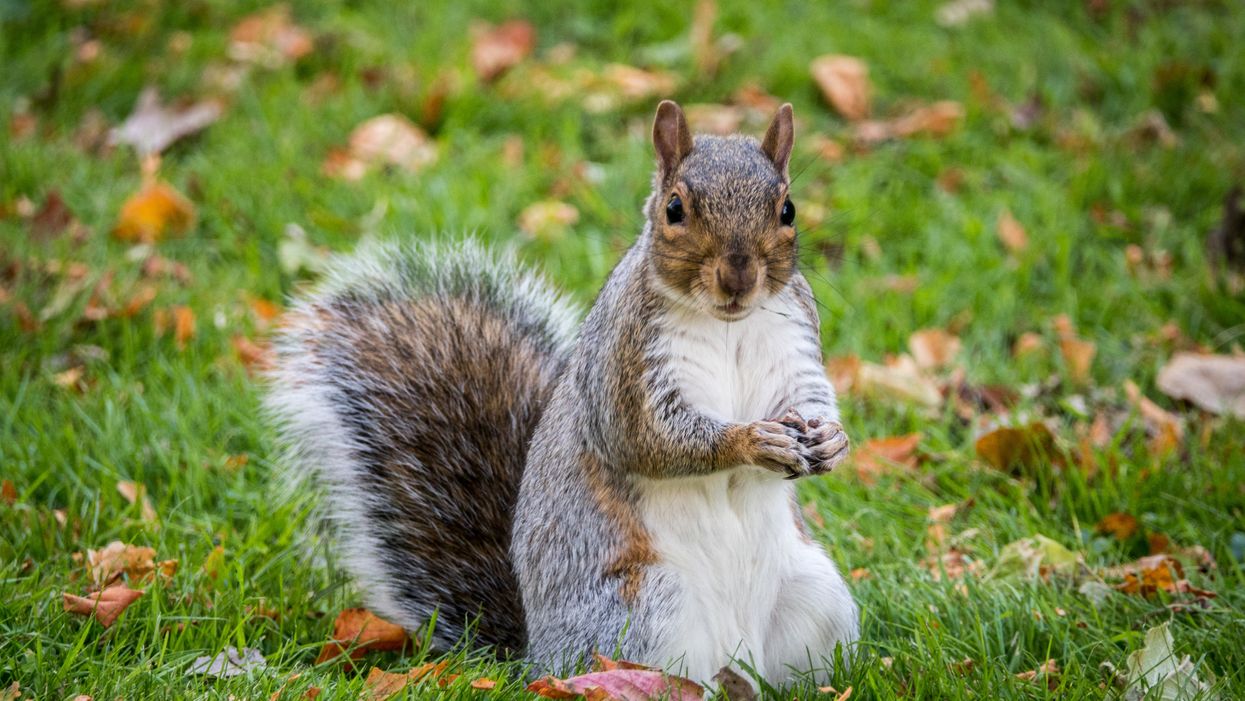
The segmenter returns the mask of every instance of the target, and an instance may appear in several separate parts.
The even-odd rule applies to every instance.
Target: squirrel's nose
[[[756,274],[751,257],[745,254],[737,253],[732,253],[725,256],[725,265],[720,265],[717,272],[718,282],[724,292],[733,296],[741,296],[747,294],[756,284]]]

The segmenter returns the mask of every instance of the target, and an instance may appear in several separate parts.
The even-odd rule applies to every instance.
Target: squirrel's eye
[[[780,218],[782,225],[787,226],[792,226],[795,218],[795,207],[789,198],[784,203],[781,211]]]
[[[669,224],[678,224],[684,221],[685,215],[682,201],[678,194],[674,194],[671,198],[668,203],[666,208],[667,220]]]

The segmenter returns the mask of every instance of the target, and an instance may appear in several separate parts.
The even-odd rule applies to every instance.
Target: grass
[[[854,441],[920,431],[926,459],[916,473],[891,473],[868,485],[846,471],[802,487],[801,495],[825,522],[813,528],[843,568],[869,571],[852,587],[864,611],[862,655],[833,682],[863,698],[1101,698],[1111,684],[1100,663],[1121,665],[1149,627],[1170,619],[1178,650],[1221,679],[1223,698],[1245,696],[1245,509],[1245,425],[1171,404],[1153,386],[1172,348],[1154,337],[1167,321],[1208,349],[1230,353],[1245,337],[1245,298],[1214,282],[1202,246],[1228,188],[1245,176],[1245,70],[1245,16],[1233,2],[1119,2],[1098,16],[1080,2],[1008,2],[958,28],[940,27],[931,2],[721,3],[715,32],[740,36],[741,47],[714,77],[695,75],[687,47],[689,16],[674,4],[445,3],[297,2],[292,14],[320,37],[314,52],[294,65],[249,72],[220,122],[165,152],[160,174],[196,202],[199,218],[190,234],[158,243],[158,254],[187,266],[193,282],[162,281],[154,304],[133,317],[83,322],[89,288],[31,332],[23,329],[18,302],[40,315],[66,285],[49,261],[85,263],[91,283],[106,272],[123,300],[142,277],[133,249],[108,235],[123,201],[141,185],[137,159],[126,147],[95,155],[75,146],[75,130],[92,109],[117,124],[147,83],[169,96],[202,95],[204,69],[225,64],[229,28],[261,4],[248,2],[96,3],[0,2],[0,119],[27,112],[38,119],[34,134],[0,138],[0,255],[6,301],[0,307],[0,473],[17,487],[14,504],[0,504],[0,686],[17,682],[29,698],[266,697],[299,671],[289,691],[322,687],[325,699],[358,697],[363,677],[335,666],[312,666],[337,611],[358,602],[323,543],[307,538],[307,505],[275,500],[268,476],[275,445],[258,416],[258,388],[230,348],[233,336],[262,337],[249,300],[281,300],[301,279],[282,271],[279,249],[288,225],[299,225],[314,244],[347,251],[363,236],[467,232],[520,246],[521,254],[586,303],[638,229],[652,158],[645,136],[654,98],[591,114],[574,99],[550,103],[521,90],[527,66],[495,88],[476,83],[468,67],[470,21],[525,16],[539,28],[539,52],[566,41],[578,47],[572,64],[597,69],[610,61],[661,67],[678,76],[684,103],[725,101],[746,80],[794,103],[799,121],[794,192],[802,213],[826,207],[830,216],[803,232],[806,271],[821,302],[826,354],[874,359],[902,351],[914,329],[952,325],[965,342],[960,361],[971,383],[1021,388],[1060,379],[1054,390],[1022,400],[1022,410],[1060,421],[1060,440],[1075,442],[1079,405],[1120,406],[1126,380],[1187,419],[1188,436],[1177,454],[1156,459],[1126,430],[1097,457],[1115,468],[1093,475],[1043,464],[1017,476],[983,467],[973,456],[974,429],[949,410],[932,413],[847,393],[842,410]],[[1005,543],[1040,532],[1084,554],[1091,567],[1125,563],[1147,552],[1141,536],[1123,542],[1095,533],[1094,524],[1113,511],[1137,515],[1141,531],[1208,548],[1220,568],[1193,581],[1220,594],[1206,610],[1172,613],[1166,600],[1116,594],[1097,608],[1070,583],[980,578],[938,582],[922,564],[929,506],[972,500],[950,526],[959,547],[989,568]],[[913,100],[954,99],[965,105],[965,123],[949,137],[901,139],[827,163],[811,153],[809,135],[817,132],[846,141],[851,128],[822,103],[807,74],[808,60],[829,51],[859,56],[869,63],[878,113],[895,115]],[[363,119],[392,110],[418,117],[430,85],[446,74],[458,83],[434,132],[441,160],[422,173],[374,173],[358,184],[326,178],[320,162]],[[60,592],[86,589],[75,554],[114,540],[149,545],[181,566],[169,583],[154,586],[110,628],[62,612]],[[1072,383],[1056,351],[1016,361],[1012,341],[1031,330],[1051,341],[1057,314],[1066,314],[1098,349],[1088,386]],[[464,679],[444,689],[422,685],[410,697],[476,698],[466,681],[484,675],[504,682],[496,695],[522,696],[521,667],[461,653],[452,662]],[[557,188],[582,218],[557,241],[528,240],[514,226],[520,210]],[[188,676],[190,661],[229,645],[259,647],[270,669],[226,681]],[[37,239],[17,211],[22,196],[38,204],[58,190],[88,235]],[[198,328],[184,346],[153,328],[157,309],[192,309]],[[994,224],[1005,209],[1025,225],[1032,245],[1015,257],[1002,252]],[[1179,140],[1170,147],[1135,137],[1133,127],[1149,109],[1162,113]],[[1124,249],[1131,244],[1170,255],[1170,275],[1129,271]],[[152,525],[115,490],[119,479],[145,483],[160,519]],[[1015,678],[1051,657],[1062,668],[1054,689]],[[1014,126],[1007,109],[1035,96],[1043,107],[1032,129]],[[86,391],[61,388],[55,373],[84,365]],[[499,166],[503,143],[514,134],[525,144],[519,164]],[[566,181],[574,163],[600,164],[601,182]],[[424,661],[418,652],[368,660],[392,670]],[[75,59],[84,35],[101,42],[93,62]],[[213,578],[201,566],[218,545],[225,555]],[[335,75],[337,89],[315,98],[316,79]],[[916,280],[907,292],[885,282],[888,275]],[[260,606],[278,609],[277,619],[251,615]]]

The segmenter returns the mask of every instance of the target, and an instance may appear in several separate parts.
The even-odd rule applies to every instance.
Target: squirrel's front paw
[[[810,462],[811,452],[800,441],[798,432],[780,423],[771,421],[757,421],[741,427],[744,432],[743,462],[756,465],[769,470],[785,474],[789,480],[810,474]]]
[[[824,474],[845,461],[849,453],[849,440],[840,423],[822,418],[816,418],[807,420],[807,429],[800,441],[809,452],[809,461],[811,474]]]

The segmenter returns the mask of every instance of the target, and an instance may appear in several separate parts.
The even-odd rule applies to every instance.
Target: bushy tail
[[[462,244],[375,244],[337,262],[325,281],[293,305],[276,345],[276,365],[265,402],[289,448],[287,478],[311,478],[322,493],[342,558],[364,592],[369,609],[413,631],[437,612],[434,643],[444,649],[453,646],[473,620],[476,643],[521,651],[525,641],[524,619],[516,579],[508,557],[514,509],[529,440],[569,350],[579,313],[539,278],[505,256],[494,256],[470,241]]]

